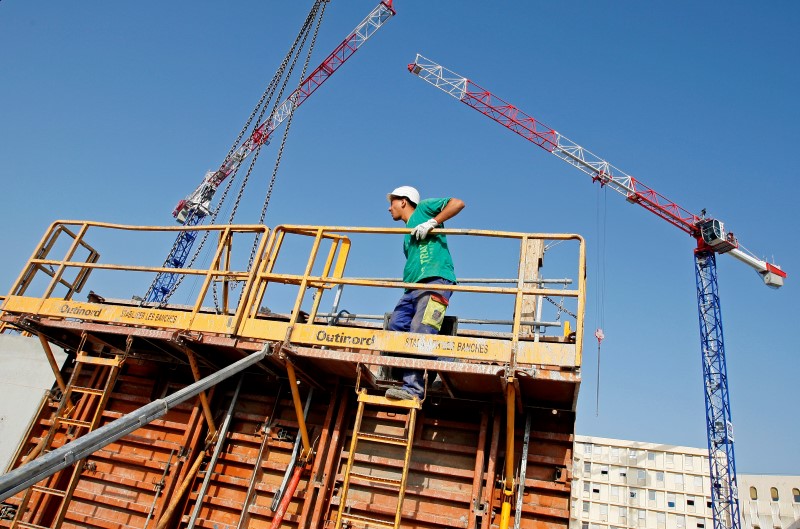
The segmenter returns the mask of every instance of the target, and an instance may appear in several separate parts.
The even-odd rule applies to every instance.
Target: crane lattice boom
[[[407,66],[410,72],[504,126],[519,135],[577,168],[598,182],[625,197],[629,202],[638,204],[682,230],[697,240],[700,247],[708,247],[718,253],[728,253],[752,267],[760,274],[768,286],[781,287],[786,274],[778,267],[744,251],[732,233],[725,233],[723,224],[717,220],[695,215],[605,160],[586,149],[470,80],[418,54],[415,62]]]
[[[261,145],[266,144],[274,131],[332,75],[389,19],[395,14],[391,0],[386,0],[379,3],[367,16],[322,62],[314,71],[301,81],[300,85],[279,105],[265,121],[255,127],[249,138],[215,171],[208,172],[196,190],[178,203],[172,214],[182,224],[192,211],[201,216],[207,216],[211,200],[216,190],[224,180],[237,171],[242,162]]]

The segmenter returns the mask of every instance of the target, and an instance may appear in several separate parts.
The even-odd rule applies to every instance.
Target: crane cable
[[[260,98],[224,159],[220,167],[224,167],[230,160],[233,153],[237,151],[245,134],[249,129],[257,114],[256,124],[260,123],[267,107],[266,103],[271,100],[279,81],[283,78],[287,65],[292,58],[296,61],[295,51],[299,42],[304,41],[311,23],[316,16],[317,2],[312,7],[294,41],[275,74]],[[210,216],[210,224],[214,223],[229,192],[239,168],[238,166],[228,178],[222,194]],[[209,231],[204,231],[204,235],[192,254],[187,267],[191,268],[200,254],[209,235]],[[183,281],[185,276],[181,274],[159,305],[164,306]],[[179,236],[174,243],[163,266],[166,267],[170,256],[172,255],[183,238]],[[196,217],[197,211],[193,209],[183,225],[193,225],[192,221]],[[155,280],[143,298],[148,299],[150,293],[155,286]]]
[[[281,160],[289,130],[293,121],[294,111],[289,116],[287,122],[278,152],[270,181],[260,215],[258,224],[263,224],[275,183],[278,169]],[[318,23],[316,27],[310,44],[301,75],[301,80],[305,78],[306,71],[310,62],[311,54],[317,38],[320,25],[324,14],[327,0],[323,4]],[[247,270],[250,270],[253,264],[260,236],[259,232],[255,238],[249,259]]]
[[[605,263],[607,212],[607,208],[605,187],[598,188],[596,211],[596,224],[598,232],[597,266],[598,276],[597,287],[595,297],[595,307],[597,324],[597,328],[594,334],[597,340],[597,370],[596,393],[596,416],[599,416],[600,376],[600,365],[601,343],[605,337],[603,332],[604,322],[605,275]],[[601,205],[600,197],[602,192],[603,200]]]
[[[302,36],[299,47],[291,62],[288,72],[283,76],[283,82],[273,104],[270,115],[272,115],[282,101],[283,94],[293,73],[294,68],[307,39],[312,21],[317,20],[312,39],[307,51],[305,62],[300,76],[301,82],[304,78],[322,21],[327,0],[317,0],[312,7],[301,32]],[[294,113],[289,114],[283,134],[281,145],[277,156],[269,186],[268,192],[265,198],[258,224],[263,224],[265,215],[277,174],[285,144]],[[259,144],[254,152],[245,175],[243,179],[229,217],[229,224],[232,223],[245,189],[262,148],[263,144]],[[252,267],[257,246],[261,235],[257,233],[254,239],[247,270]],[[217,295],[216,282],[212,289],[216,311],[220,312]],[[264,104],[258,117],[257,124],[261,122],[267,108]],[[239,282],[234,280],[231,287],[235,288]],[[286,62],[281,66],[285,69]]]
[[[258,115],[257,126],[265,113],[266,105],[272,98],[277,87],[290,61],[297,62],[297,47],[300,42],[304,43],[309,31],[319,9],[319,3],[325,0],[316,0],[281,64],[242,128],[220,167],[224,167],[230,160],[233,154],[238,150],[245,135],[251,126],[255,117]],[[229,192],[238,170],[238,165],[235,171],[227,178],[227,182],[222,194],[210,216],[210,224],[214,223]],[[201,252],[210,232],[204,229],[204,234],[196,248],[186,267],[191,268]],[[160,306],[165,305],[183,281],[186,275],[180,275],[170,290],[161,301]],[[192,218],[196,215],[196,211],[192,211],[189,218],[183,224],[189,226]],[[173,253],[182,237],[178,237],[169,256]],[[149,288],[152,290],[155,283]]]
[[[270,116],[275,112],[277,108],[283,101],[283,94],[293,73],[294,68],[307,39],[313,20],[317,20],[313,39],[308,49],[307,57],[310,57],[315,43],[316,37],[324,12],[324,6],[320,12],[320,4],[324,4],[326,0],[316,0],[309,13],[302,29],[290,51],[293,55],[288,71],[284,74],[289,61],[285,59],[279,71],[283,79],[278,95],[274,98]],[[263,144],[259,144],[256,148],[251,159],[246,173],[240,185],[236,200],[229,215],[228,223],[232,223],[250,176],[260,153]],[[262,105],[256,123],[261,123],[266,112],[268,105]],[[268,99],[272,99],[278,79],[274,78],[271,84],[272,91]],[[303,78],[308,62],[307,58],[301,78]],[[235,145],[229,156],[234,152],[237,146]],[[288,129],[288,123],[284,135]],[[319,12],[319,18],[316,17]]]

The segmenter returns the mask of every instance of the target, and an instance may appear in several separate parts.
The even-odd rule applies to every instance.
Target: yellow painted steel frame
[[[344,270],[352,246],[348,234],[406,234],[408,229],[304,226],[279,226],[272,231],[264,226],[137,227],[82,221],[60,221],[52,225],[2,305],[7,314],[46,316],[168,329],[183,332],[208,332],[249,339],[283,342],[306,346],[378,351],[437,357],[442,356],[503,364],[513,369],[518,365],[544,365],[573,368],[580,365],[585,304],[585,243],[578,234],[539,234],[478,230],[439,230],[446,235],[514,239],[520,242],[520,266],[515,286],[439,285],[438,289],[465,292],[515,296],[511,339],[505,339],[399,333],[378,329],[314,325],[323,291],[342,285],[382,288],[430,288],[425,284],[410,284],[387,279],[345,278]],[[220,238],[208,269],[188,269],[100,264],[94,249],[85,262],[71,261],[78,247],[91,248],[83,239],[90,228],[142,231],[208,230],[218,232]],[[50,297],[67,268],[77,268],[83,286],[90,273],[96,269],[158,273],[163,272],[203,277],[203,283],[191,308],[144,306],[132,307],[119,304],[71,301],[72,290],[65,298]],[[579,243],[577,289],[540,288],[525,282],[523,266],[529,241],[536,239],[555,241],[575,240]],[[524,295],[576,298],[575,340],[520,340],[521,310]],[[289,321],[265,318],[258,312],[270,283],[296,285],[298,292]],[[312,248],[303,274],[276,274],[275,266],[286,238],[291,235],[312,238]],[[250,271],[230,271],[230,255],[234,235],[239,233],[249,233],[262,237]],[[202,307],[212,283],[219,282],[225,285],[234,280],[243,283],[241,302],[234,308],[228,308],[228,296],[223,293],[225,312],[219,315]],[[21,285],[29,285],[34,273],[52,267],[54,272],[44,296],[37,298],[25,297]],[[70,232],[74,240],[64,259],[49,259],[48,254],[55,232]],[[301,308],[308,289],[315,292],[307,322],[301,319]],[[324,252],[323,243],[329,245],[319,275],[312,275],[319,255]]]

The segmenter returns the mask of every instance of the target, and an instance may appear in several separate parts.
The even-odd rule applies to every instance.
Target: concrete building
[[[692,529],[713,527],[708,460],[706,449],[577,435],[575,443],[570,529],[612,529],[635,528],[660,529]],[[800,476],[776,476],[750,475],[738,473],[742,529],[800,529]]]
[[[8,334],[0,334],[0,387],[2,391],[0,402],[0,473],[4,472],[12,461],[14,455],[21,441],[27,433],[31,422],[35,417],[44,397],[48,394],[54,383],[54,375],[43,351],[39,340],[35,338]],[[57,347],[53,347],[53,353],[59,365],[63,364],[66,354]]]
[[[800,529],[800,476],[754,475],[739,475],[738,479],[740,486],[740,503],[742,519],[742,525],[744,529]]]
[[[582,436],[576,436],[570,529],[607,529],[630,528],[667,529],[700,529],[713,527],[707,455],[705,450],[668,445]]]

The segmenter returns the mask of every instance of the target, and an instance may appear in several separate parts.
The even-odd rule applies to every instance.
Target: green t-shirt
[[[448,248],[446,236],[440,235],[433,231],[424,240],[418,240],[410,235],[406,235],[404,239],[404,253],[407,259],[404,269],[403,281],[409,283],[415,283],[427,278],[440,277],[456,283],[453,261]],[[426,221],[435,217],[446,205],[451,198],[433,198],[420,201],[407,223],[407,228],[413,228]],[[441,224],[437,226],[441,228],[445,226]]]

